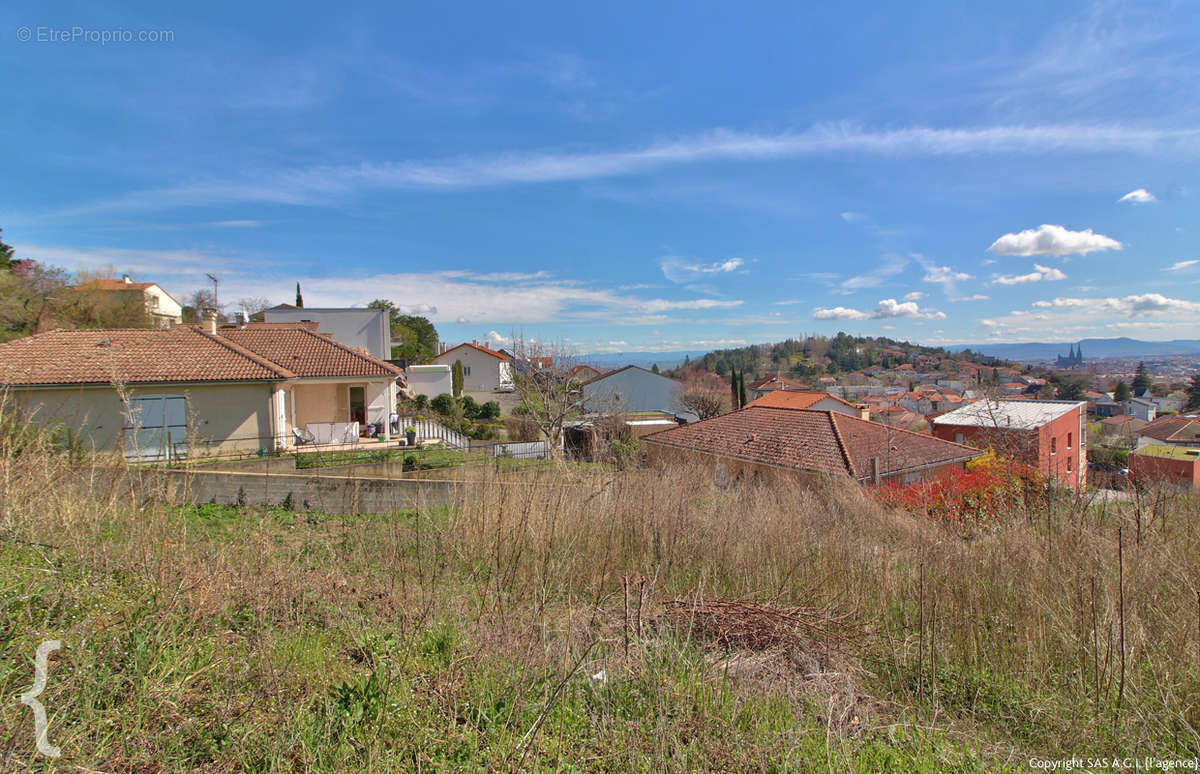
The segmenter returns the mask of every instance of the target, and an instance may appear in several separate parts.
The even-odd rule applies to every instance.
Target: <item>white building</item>
[[[456,361],[461,361],[463,368],[463,389],[467,391],[493,391],[505,386],[513,386],[510,358],[476,342],[465,342],[443,352],[433,359],[434,363],[452,367]]]
[[[319,323],[319,333],[331,334],[334,340],[353,349],[360,349],[374,357],[383,360],[391,360],[391,348],[390,319],[387,310],[364,307],[342,308],[310,308],[281,305],[264,311],[264,321],[270,323],[315,322]]]

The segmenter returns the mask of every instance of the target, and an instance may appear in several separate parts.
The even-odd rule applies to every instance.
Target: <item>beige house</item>
[[[433,363],[453,366],[454,361],[461,361],[463,368],[463,389],[469,391],[492,391],[513,383],[510,360],[508,357],[476,342],[466,342],[447,350],[433,359]]]
[[[121,279],[110,279],[96,280],[89,283],[89,287],[108,292],[117,293],[140,292],[143,296],[147,312],[161,327],[170,327],[182,322],[182,305],[155,283],[143,283],[133,282],[129,275],[123,275]]]
[[[153,460],[287,449],[301,442],[351,442],[374,427],[390,439],[390,419],[395,407],[397,367],[351,349],[317,333],[312,326],[259,324],[220,328],[211,322],[206,326],[177,326],[171,329],[54,331],[0,344],[0,380],[10,397],[31,421],[57,425],[66,438],[92,451],[121,450],[128,459]]]

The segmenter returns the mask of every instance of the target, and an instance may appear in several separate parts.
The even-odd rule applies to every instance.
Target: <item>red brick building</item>
[[[1142,483],[1159,482],[1185,486],[1200,492],[1200,448],[1188,448],[1180,446],[1150,445],[1139,449],[1129,455],[1129,468],[1130,476],[1135,482]]]
[[[995,450],[999,454],[1021,461],[1073,489],[1082,489],[1086,484],[1086,402],[1080,401],[1027,400],[982,400],[933,419],[933,435],[942,439]]]

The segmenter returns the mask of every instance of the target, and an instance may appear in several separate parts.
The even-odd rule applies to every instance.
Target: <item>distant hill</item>
[[[1081,348],[1086,362],[1088,358],[1121,357],[1132,357],[1200,354],[1200,340],[1142,341],[1124,337],[1103,339],[1084,339],[1080,342],[988,344],[971,345],[969,349],[983,354],[1011,360],[1022,361],[1052,360],[1059,354],[1065,354],[1072,343]]]

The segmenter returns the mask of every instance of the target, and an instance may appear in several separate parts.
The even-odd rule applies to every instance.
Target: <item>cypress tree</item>
[[[456,360],[452,367],[452,389],[454,398],[458,398],[462,395],[464,375],[461,360]]]
[[[299,308],[303,308],[304,306],[303,298],[301,294],[301,289],[300,284],[298,281],[296,284],[296,295],[295,306]]]
[[[739,377],[739,393],[738,398],[739,408],[745,407],[746,401],[745,373],[743,369]]]

